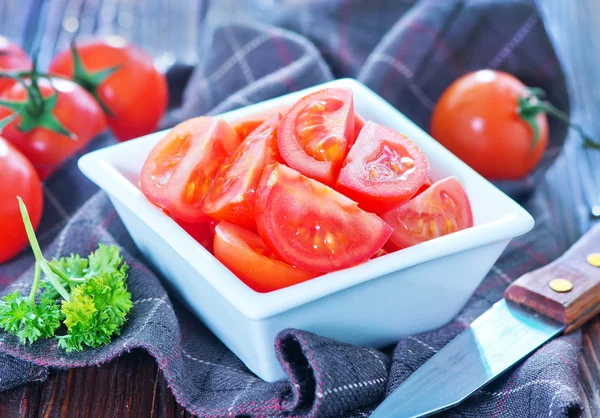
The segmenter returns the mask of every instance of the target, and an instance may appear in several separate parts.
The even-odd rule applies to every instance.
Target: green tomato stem
[[[36,261],[35,266],[34,275],[34,279],[32,287],[28,298],[28,303],[32,306],[36,305],[35,304],[37,291],[38,291],[40,281],[41,273],[41,268],[39,262]]]
[[[539,128],[535,119],[538,114],[543,113],[553,116],[565,123],[571,128],[576,130],[582,138],[584,147],[596,149],[600,150],[600,143],[594,140],[585,132],[581,126],[570,121],[568,114],[557,108],[547,100],[544,100],[545,96],[545,92],[538,88],[527,88],[527,94],[523,97],[519,98],[517,112],[522,119],[531,126],[534,133],[534,140],[532,146],[533,149],[539,140]]]
[[[25,205],[21,198],[17,197],[19,204],[20,210],[28,239],[33,251],[34,256],[42,271],[61,296],[65,301],[70,301],[70,296],[66,289],[61,285],[53,271],[49,268],[49,264],[43,256],[41,249],[38,242]]]

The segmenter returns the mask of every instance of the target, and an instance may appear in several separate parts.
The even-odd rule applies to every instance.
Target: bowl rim
[[[147,200],[138,188],[131,183],[110,161],[117,153],[127,155],[142,141],[151,141],[163,136],[168,130],[161,131],[86,154],[79,159],[78,164],[83,174],[105,191],[112,199],[116,199],[130,209],[136,208],[133,212],[139,220],[164,240],[166,244],[190,264],[192,268],[244,316],[256,320],[265,319],[327,296],[378,278],[431,260],[518,236],[534,228],[534,221],[530,214],[513,200],[465,164],[412,122],[407,120],[417,129],[424,133],[429,146],[446,159],[449,166],[463,178],[470,177],[476,179],[482,187],[486,187],[498,200],[502,200],[509,209],[501,218],[488,222],[371,260],[361,265],[327,274],[286,288],[266,293],[260,293],[249,288],[175,222]],[[315,90],[332,87],[350,87],[356,96],[368,96],[384,109],[406,119],[400,112],[363,84],[353,79],[340,79],[214,116],[232,118],[265,110],[295,100]]]

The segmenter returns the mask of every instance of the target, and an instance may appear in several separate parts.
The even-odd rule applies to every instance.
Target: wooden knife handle
[[[562,256],[550,264],[524,275],[511,284],[506,290],[504,294],[505,299],[527,307],[541,314],[554,319],[566,325],[565,333],[570,333],[600,312],[600,224],[598,224],[578,241]]]

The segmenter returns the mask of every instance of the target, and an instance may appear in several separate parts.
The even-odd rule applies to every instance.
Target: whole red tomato
[[[77,58],[74,63],[72,50],[64,51],[56,56],[51,63],[49,72],[71,78],[89,91],[101,104],[107,113],[108,125],[119,140],[127,140],[150,133],[156,128],[166,109],[168,98],[166,77],[155,68],[152,57],[137,47],[121,38],[112,36],[105,39],[96,39],[76,44]]]
[[[0,223],[1,227],[0,242],[0,263],[5,262],[20,252],[26,245],[28,241],[20,213],[17,196],[21,197],[27,207],[34,230],[39,224],[43,207],[43,194],[40,180],[34,168],[24,155],[8,142],[0,137],[0,197],[3,201],[0,205]]]
[[[32,63],[28,56],[21,48],[4,37],[0,36],[0,71],[10,73],[21,71],[28,71],[32,68]],[[0,92],[11,86],[16,82],[12,78],[0,77]]]
[[[27,87],[18,83],[0,94],[0,115],[0,119],[7,117],[23,106],[22,113],[3,129],[3,136],[22,152],[34,166],[41,179],[45,179],[66,159],[89,143],[92,138],[106,128],[106,121],[102,110],[91,95],[72,81],[64,79],[53,79],[52,84],[45,78],[40,80],[33,87],[31,80],[27,80]],[[42,101],[36,100],[34,96],[40,96]]]
[[[539,163],[547,147],[548,141],[548,124],[546,114],[542,111],[532,111],[536,101],[521,101],[531,94],[527,87],[512,75],[503,72],[490,70],[482,70],[467,74],[455,81],[441,96],[434,109],[431,121],[431,135],[443,145],[486,178],[493,180],[515,180],[524,177]],[[528,106],[527,113],[518,111],[524,104]]]

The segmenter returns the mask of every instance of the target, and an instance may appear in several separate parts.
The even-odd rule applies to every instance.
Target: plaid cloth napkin
[[[299,330],[284,330],[273,344],[288,379],[268,384],[252,374],[217,338],[166,292],[154,272],[146,266],[107,198],[77,171],[75,156],[44,185],[46,208],[38,234],[48,258],[73,252],[86,254],[100,242],[120,245],[131,268],[129,286],[135,304],[123,334],[107,347],[68,354],[58,349],[52,340],[22,347],[11,335],[0,334],[0,391],[27,382],[46,379],[49,368],[66,368],[102,364],[131,349],[142,348],[153,354],[178,402],[198,416],[250,415],[269,416],[366,416],[400,383],[497,300],[511,280],[558,257],[562,251],[550,224],[548,203],[534,188],[562,145],[565,129],[551,122],[552,137],[548,156],[533,175],[522,181],[499,185],[524,203],[538,221],[533,232],[514,240],[460,314],[449,324],[433,332],[403,338],[395,347],[379,350],[348,345]],[[270,21],[278,26],[262,26],[246,23],[217,28],[200,55],[204,58],[191,75],[181,68],[171,73],[172,92],[183,91],[182,97],[174,95],[173,102],[182,104],[166,118],[165,127],[197,114],[215,114],[343,76],[355,76],[426,129],[433,104],[447,85],[461,74],[479,68],[497,68],[511,72],[530,85],[544,88],[558,108],[569,109],[564,77],[534,3],[523,0],[319,1],[288,0],[285,7],[259,0],[236,4],[258,13],[268,6]],[[578,382],[578,359],[582,335],[578,333],[551,341],[518,366],[460,406],[443,414],[448,417],[572,416],[584,408]],[[17,288],[26,291],[32,276],[32,257],[27,250],[19,258],[0,267],[0,286],[3,294]],[[115,142],[107,133],[93,142],[86,152]],[[218,11],[211,10],[207,22],[218,21]]]

